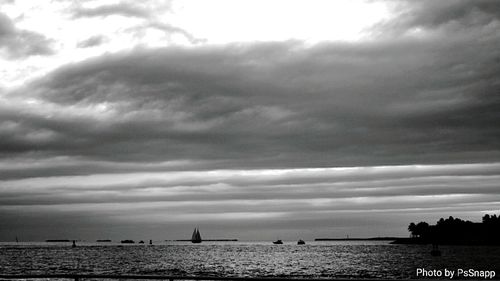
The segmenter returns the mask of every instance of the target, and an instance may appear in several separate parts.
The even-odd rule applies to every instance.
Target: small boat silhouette
[[[278,239],[279,240],[273,241],[273,244],[283,244],[282,240]]]
[[[297,243],[299,245],[304,245],[305,243],[305,241],[301,239],[299,239]]]

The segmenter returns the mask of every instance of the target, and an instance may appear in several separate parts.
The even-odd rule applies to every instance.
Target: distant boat
[[[202,239],[198,228],[195,228],[192,235],[191,242],[194,243],[201,243],[202,241]]]
[[[126,244],[131,244],[136,243],[132,240],[122,240],[121,243]]]
[[[278,239],[279,240],[273,241],[273,244],[283,244],[282,240]]]
[[[301,239],[299,239],[297,243],[299,245],[304,245],[305,243],[305,241]]]

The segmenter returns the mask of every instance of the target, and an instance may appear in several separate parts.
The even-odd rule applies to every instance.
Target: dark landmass
[[[50,240],[46,240],[46,242],[70,242],[73,240],[65,239],[48,239]]]
[[[112,242],[112,240],[106,239],[102,239],[100,240],[96,240],[96,242]]]
[[[204,239],[201,241],[208,242],[223,242],[234,241],[238,241],[238,239]],[[179,239],[175,240],[164,240],[167,241],[186,242],[191,242],[191,239]]]
[[[434,225],[430,225],[426,222],[421,222],[417,224],[411,222],[408,228],[411,234],[411,238],[398,238],[392,244],[429,244],[452,245],[500,245],[500,216],[487,214],[482,219],[481,223],[466,221],[451,216],[447,219],[442,218]]]
[[[131,244],[135,243],[135,241],[131,240],[122,240],[121,243],[126,244]]]
[[[393,237],[375,237],[371,238],[315,238],[314,241],[394,241],[398,239],[403,239],[405,238]]]

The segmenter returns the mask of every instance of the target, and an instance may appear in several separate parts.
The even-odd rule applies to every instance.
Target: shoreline
[[[370,238],[315,238],[314,241],[394,241],[400,239],[404,239],[406,238],[392,237],[374,237]]]

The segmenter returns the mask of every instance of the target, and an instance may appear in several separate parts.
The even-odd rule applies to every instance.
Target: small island
[[[136,242],[132,240],[122,240],[121,243],[124,244],[133,244]]]
[[[453,245],[500,245],[500,220],[500,216],[487,214],[482,217],[482,222],[475,222],[467,221],[457,218],[450,217],[446,219],[440,218],[435,225],[430,225],[426,222],[412,223],[408,226],[408,230],[411,234],[411,238],[398,238],[392,244],[430,244]]]

